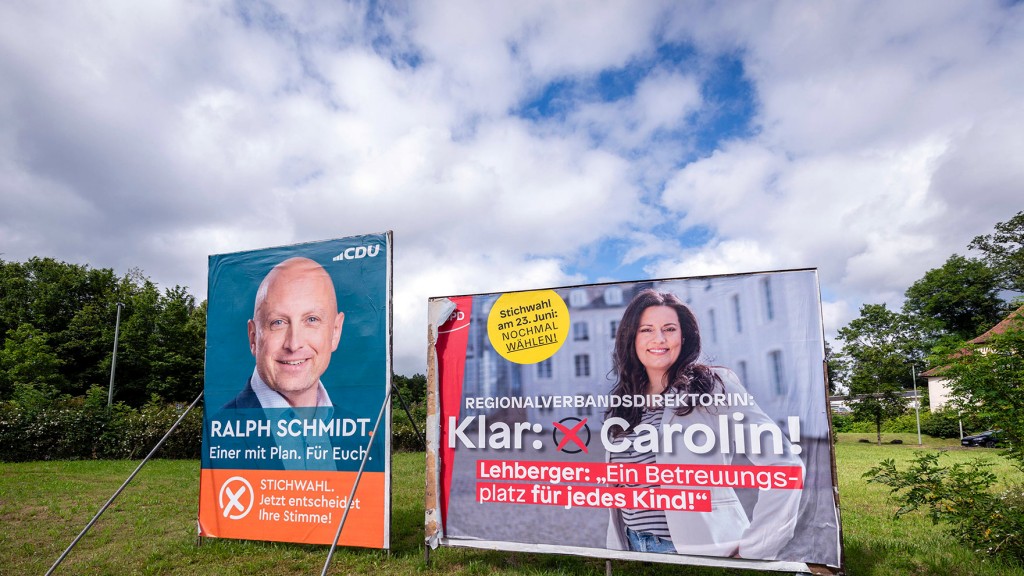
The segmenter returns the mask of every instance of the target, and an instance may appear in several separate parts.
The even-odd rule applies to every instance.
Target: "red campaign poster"
[[[441,529],[428,535],[428,544],[566,553],[599,557],[802,572],[810,566],[841,568],[842,553],[824,370],[824,344],[817,276],[813,269],[776,272],[605,284],[431,299],[432,304],[448,303],[448,313],[434,322],[437,370],[427,383],[438,403],[435,440],[428,450],[428,486],[436,486],[441,513]]]

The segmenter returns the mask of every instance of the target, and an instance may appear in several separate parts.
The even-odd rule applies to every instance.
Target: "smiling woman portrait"
[[[654,451],[636,450],[637,428],[660,431],[670,426],[683,430],[697,424],[704,430],[719,430],[721,414],[744,424],[745,431],[756,425],[773,425],[772,421],[753,401],[722,406],[705,406],[689,402],[669,409],[659,396],[725,394],[727,398],[751,398],[731,369],[700,363],[701,333],[695,315],[675,294],[647,289],[637,293],[624,312],[617,330],[613,358],[614,384],[611,395],[647,398],[643,406],[625,402],[607,411],[606,418],[622,418],[629,427],[612,427],[612,435],[629,441],[625,450],[607,453],[610,464],[660,464],[700,466],[733,465],[734,454],[746,452],[743,447],[751,445],[748,438],[729,437],[730,444],[699,454],[685,447],[681,434],[674,434],[672,443]],[[640,490],[656,488],[710,490],[711,512],[619,508],[610,510],[607,544],[609,549],[733,557],[774,560],[793,535],[802,491],[771,489],[758,491],[757,500],[749,516],[733,488],[725,487],[637,484],[615,485]],[[747,458],[754,466],[804,466],[785,438],[782,453],[745,453]]]

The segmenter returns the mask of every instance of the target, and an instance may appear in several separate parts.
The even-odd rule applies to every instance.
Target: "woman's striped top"
[[[638,532],[647,532],[666,539],[670,537],[664,510],[651,510],[624,508],[620,510],[626,527]],[[620,464],[656,464],[656,456],[654,452],[638,453],[632,448],[637,438],[636,426],[626,436],[631,442],[631,448],[625,451],[610,454],[610,462]],[[664,408],[646,409],[642,415],[640,424],[648,424],[660,429]],[[620,484],[616,487],[635,488],[639,490],[650,488],[661,488],[658,484]]]

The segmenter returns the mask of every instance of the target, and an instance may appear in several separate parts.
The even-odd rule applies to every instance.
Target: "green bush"
[[[139,459],[145,457],[178,419],[188,406],[181,403],[166,403],[154,395],[146,405],[137,409],[118,402],[109,409],[106,405],[106,391],[100,387],[92,387],[84,398],[61,398],[46,405],[26,407],[14,401],[0,402],[0,461],[12,462],[36,460],[113,459]],[[183,459],[198,459],[201,455],[203,412],[198,406],[189,413],[156,454],[160,458]],[[392,449],[397,452],[416,452],[425,450],[421,434],[425,434],[426,408],[422,401],[410,407],[417,429],[413,427],[404,409],[396,402],[392,410]]]
[[[855,421],[853,418],[852,414],[832,414],[832,424],[835,432],[839,433],[852,432],[851,428]]]
[[[895,418],[890,419],[883,424],[882,429],[883,433],[917,433],[917,415],[913,409]],[[926,421],[929,419],[929,413],[926,409],[920,412],[920,418],[923,434]]]
[[[107,409],[105,391],[94,386],[83,399],[63,397],[44,407],[25,407],[15,402],[0,403],[0,461],[56,460],[61,459],[137,459],[146,456],[185,410],[186,406],[178,404],[164,404],[155,398],[140,410],[119,403]],[[189,413],[158,453],[161,458],[198,458],[201,450],[202,411],[197,409]]]
[[[411,406],[410,410],[416,421],[416,429],[411,423],[407,414],[400,404],[394,402],[397,406],[392,409],[392,451],[397,452],[420,452],[425,450],[424,441],[421,435],[426,433],[426,407],[422,404]],[[418,429],[420,435],[416,434]]]
[[[996,476],[987,469],[992,463],[981,461],[944,467],[939,465],[940,453],[925,453],[917,456],[906,471],[897,469],[894,460],[886,460],[864,474],[870,481],[890,486],[893,498],[901,505],[894,516],[898,518],[915,510],[924,509],[934,523],[943,523],[951,534],[977,551],[1005,557],[1018,562],[1024,561],[1024,487],[1016,486],[1000,491],[992,489],[997,480]]]
[[[964,435],[968,435],[988,429],[987,425],[975,416],[966,414],[961,415],[958,411],[951,409],[944,409],[931,414],[927,425],[922,422],[922,432],[931,436],[939,438],[961,438],[961,420]]]
[[[846,428],[841,432],[862,433],[875,433],[876,431],[874,423],[867,421],[863,421],[853,420],[851,416],[851,420],[847,423]]]
[[[833,425],[836,432],[853,433],[876,433],[874,422],[859,420],[855,420],[853,414],[833,415]],[[882,433],[917,433],[917,416],[913,409],[901,415],[887,420],[882,425]],[[922,410],[920,414],[921,428],[921,433],[931,435],[925,430],[932,417],[928,411]]]

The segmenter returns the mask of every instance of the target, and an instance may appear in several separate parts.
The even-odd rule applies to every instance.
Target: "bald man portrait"
[[[332,353],[338,348],[345,314],[339,312],[334,285],[327,271],[319,264],[307,258],[296,257],[281,262],[270,271],[259,286],[255,301],[253,316],[248,322],[248,335],[250,350],[257,363],[245,388],[232,400],[224,405],[224,409],[267,408],[333,407],[332,403],[320,378],[328,367]]]

